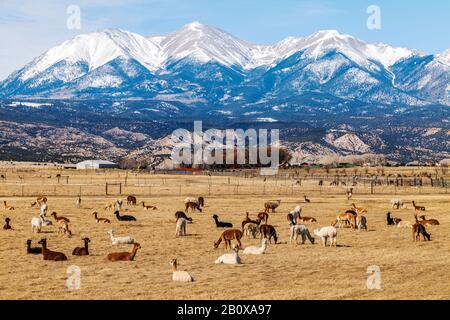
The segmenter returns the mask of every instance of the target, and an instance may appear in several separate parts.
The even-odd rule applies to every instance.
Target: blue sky
[[[450,1],[446,0],[411,1],[407,0],[358,0],[332,1],[319,0],[313,1],[291,0],[121,0],[0,0],[0,80],[48,49],[78,34],[106,28],[120,28],[146,35],[159,34],[173,31],[190,22],[197,21],[218,27],[248,41],[259,43],[274,43],[288,36],[305,36],[322,29],[336,29],[343,33],[347,33],[369,42],[382,42],[397,46],[420,50],[430,53],[439,53],[450,47]],[[70,4],[80,5],[82,18],[80,30],[69,30],[66,26],[67,15],[66,10]],[[370,30],[366,28],[367,7],[374,4],[381,8],[381,30]]]

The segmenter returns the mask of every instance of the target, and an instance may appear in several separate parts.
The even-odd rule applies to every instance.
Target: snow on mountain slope
[[[109,29],[103,31],[80,35],[71,40],[66,41],[60,45],[49,50],[41,56],[34,60],[20,76],[21,81],[25,81],[42,72],[60,61],[67,60],[73,62],[81,61],[88,64],[90,71],[94,70],[99,67],[119,57],[130,58],[134,59],[150,70],[156,70],[159,65],[159,46],[148,39],[137,34],[117,29]]]
[[[450,104],[448,81],[450,74],[450,51],[434,56],[427,56],[416,51],[382,44],[371,44],[334,30],[323,30],[306,37],[288,37],[273,45],[258,45],[240,39],[220,29],[193,22],[172,33],[148,37],[117,29],[110,29],[77,36],[46,52],[0,83],[0,97],[58,97],[67,95],[85,98],[115,97],[130,98],[150,98],[214,104],[232,102],[242,104],[251,103],[267,98],[290,98],[307,91],[321,92],[345,99],[354,99],[366,102],[395,103],[418,105],[436,102]]]

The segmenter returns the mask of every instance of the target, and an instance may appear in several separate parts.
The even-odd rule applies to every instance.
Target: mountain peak
[[[193,30],[204,29],[202,28],[209,27],[203,24],[198,21],[194,21],[192,22],[187,24],[182,27],[185,28]]]

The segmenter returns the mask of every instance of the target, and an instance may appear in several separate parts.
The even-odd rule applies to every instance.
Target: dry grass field
[[[138,201],[157,206],[158,210],[146,211],[140,206],[125,206],[122,213],[135,215],[137,222],[118,222],[111,212],[102,210],[107,201],[125,197],[100,195],[100,191],[104,192],[104,182],[114,182],[120,178],[116,170],[93,176],[73,171],[63,171],[62,175],[70,175],[69,185],[53,185],[41,176],[56,174],[55,170],[25,170],[20,173],[8,173],[8,179],[15,180],[15,176],[25,176],[25,187],[19,187],[11,183],[0,184],[0,199],[15,207],[15,211],[6,211],[0,206],[1,222],[8,216],[12,219],[13,231],[0,230],[0,299],[450,299],[450,196],[445,190],[406,188],[396,191],[404,201],[414,200],[427,208],[427,216],[439,220],[442,225],[428,228],[432,238],[431,242],[413,242],[411,230],[386,226],[386,212],[391,210],[389,201],[395,196],[393,189],[381,188],[374,194],[357,189],[352,200],[348,201],[342,188],[318,190],[306,181],[300,186],[290,187],[291,182],[279,181],[266,186],[262,179],[240,179],[238,192],[227,177],[157,175],[141,177],[141,181],[129,181],[130,185],[122,191],[125,195],[148,189],[148,196],[138,196]],[[236,266],[214,264],[215,259],[225,252],[223,245],[214,250],[213,245],[223,230],[217,230],[211,216],[218,213],[220,220],[230,222],[239,228],[247,210],[253,218],[263,207],[264,201],[281,198],[281,205],[276,213],[270,214],[269,223],[276,227],[280,243],[270,245],[266,254],[259,256],[241,255],[244,264]],[[318,226],[328,226],[339,212],[349,208],[352,202],[368,209],[369,232],[346,229],[338,229],[338,248],[323,248],[318,238],[315,244],[295,245],[289,243],[289,230],[285,215],[299,203],[303,208],[303,215],[317,217],[319,224],[309,227],[311,231]],[[30,204],[36,196],[47,192],[49,200],[49,212],[55,211],[71,220],[72,237],[58,235],[56,226],[44,227],[42,234],[31,234],[30,219],[39,214],[38,208],[31,208]],[[188,213],[195,220],[186,227],[188,236],[176,238],[174,212],[183,209],[185,195],[204,195],[206,205],[202,213]],[[112,228],[118,236],[132,235],[142,246],[133,262],[114,262],[105,260],[109,252],[131,251],[131,245],[113,246],[106,232]],[[49,249],[65,252],[69,261],[60,262],[44,261],[41,255],[27,255],[25,241],[32,238],[34,246],[43,236],[48,239]],[[178,258],[179,269],[188,271],[195,277],[195,283],[173,283],[169,263],[172,258]],[[68,290],[66,284],[68,267],[73,265],[81,267],[81,290]],[[368,276],[367,267],[377,265],[381,270],[381,290],[369,290],[366,285]],[[76,257],[71,255],[73,248],[82,245],[81,237],[91,238],[90,256]],[[395,217],[413,221],[413,211],[410,205],[408,209],[393,211]],[[91,214],[95,210],[111,220],[112,224],[96,224]],[[76,208],[75,202],[78,191],[82,189],[82,208]],[[259,244],[259,240],[243,239],[243,247]],[[312,203],[302,204],[303,194],[307,194]],[[217,183],[209,196],[211,183]],[[97,181],[98,187],[88,187]]]

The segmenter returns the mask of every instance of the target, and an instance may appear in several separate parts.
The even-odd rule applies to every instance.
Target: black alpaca
[[[231,228],[233,227],[232,223],[225,222],[221,222],[218,220],[218,216],[216,214],[212,216],[215,221],[217,229],[218,228]]]
[[[31,247],[32,240],[27,240],[27,254],[41,254],[42,252],[42,248],[40,247]]]
[[[119,211],[115,211],[114,213],[119,221],[136,221],[136,218],[132,216],[128,215],[126,215],[120,216],[120,215]]]
[[[10,218],[6,218],[5,220],[5,224],[3,228],[5,230],[12,230],[12,228],[10,224],[11,219]]]
[[[387,225],[397,225],[403,220],[399,218],[393,218],[391,217],[391,213],[389,212],[385,215],[387,215]]]

